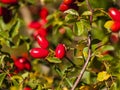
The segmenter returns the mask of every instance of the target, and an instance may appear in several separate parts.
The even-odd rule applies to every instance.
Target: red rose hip
[[[26,59],[21,57],[19,58],[18,58],[14,61],[14,65],[20,70],[23,70],[25,68],[24,65],[25,61],[26,63]]]
[[[116,21],[120,21],[120,11],[116,8],[112,8],[114,7],[110,8],[109,7],[108,13],[113,20]]]
[[[72,3],[76,0],[63,0],[63,3],[67,5],[73,4]]]
[[[55,56],[58,58],[62,59],[65,55],[65,45],[64,44],[60,44],[56,47],[55,52]]]
[[[47,29],[40,27],[42,28],[37,29],[33,34],[34,38],[38,37],[36,36],[39,35],[43,37],[46,37],[47,35]]]
[[[26,88],[25,86],[23,90],[33,90],[31,88],[27,86]]]
[[[34,58],[46,58],[44,57],[48,56],[49,52],[48,50],[41,48],[32,48],[30,51],[30,55]]]
[[[41,19],[46,19],[46,18],[48,15],[48,9],[45,7],[43,7],[40,11],[39,15]]]
[[[25,69],[29,71],[31,70],[31,65],[29,61],[25,58],[24,57],[21,57],[17,58],[14,62],[14,64],[17,69],[15,70],[21,71]]]
[[[114,32],[118,32],[120,29],[120,22],[115,21],[111,27],[111,31]]]
[[[37,21],[33,21],[27,26],[32,29],[37,29],[41,27],[41,24]]]
[[[69,9],[69,5],[67,5],[63,3],[61,3],[59,7],[59,10],[63,12]]]
[[[49,43],[47,39],[46,38],[39,35],[38,36],[37,34],[36,39],[38,43],[41,47],[42,48],[47,48],[49,45]]]

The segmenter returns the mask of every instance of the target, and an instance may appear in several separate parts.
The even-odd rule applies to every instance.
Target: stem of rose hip
[[[89,30],[88,33],[88,56],[85,63],[82,68],[82,69],[77,78],[74,84],[73,83],[73,88],[72,86],[71,90],[75,90],[76,87],[82,78],[83,75],[89,62],[91,58],[91,51],[92,53],[91,48],[91,30]],[[93,13],[93,10],[88,0],[86,0],[87,5],[89,10]],[[92,24],[93,16],[92,14],[90,17],[90,23],[92,29]]]

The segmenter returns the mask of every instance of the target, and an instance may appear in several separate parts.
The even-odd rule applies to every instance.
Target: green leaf
[[[113,57],[110,55],[105,55],[105,56],[98,58],[98,60],[103,61],[109,61],[113,60]]]
[[[69,9],[64,12],[65,13],[73,15],[78,16],[79,16],[79,14],[76,10],[72,9]]]
[[[114,47],[111,45],[106,45],[102,47],[102,50],[105,51],[110,51],[114,50]]]
[[[6,74],[5,73],[1,73],[3,74],[0,74],[0,88],[2,84],[4,79],[5,79]]]
[[[85,60],[88,56],[88,47],[85,47],[83,50],[83,54],[85,58]]]
[[[52,63],[61,63],[62,62],[59,58],[53,57],[48,57],[47,60]]]
[[[84,26],[82,22],[80,21],[81,22],[76,22],[74,26],[74,33],[79,36],[83,33],[84,29]]]
[[[92,12],[90,11],[85,11],[81,14],[85,16],[92,15]]]
[[[65,20],[67,23],[71,23],[76,21],[76,17],[74,15],[68,14],[65,16]]]
[[[15,23],[16,24],[12,26],[14,27],[12,27],[10,33],[10,37],[12,37],[12,38],[16,36],[18,34],[21,23],[21,21],[19,20]]]

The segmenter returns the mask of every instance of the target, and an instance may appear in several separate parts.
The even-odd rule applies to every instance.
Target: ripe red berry
[[[30,51],[30,55],[34,58],[46,58],[44,57],[48,56],[49,52],[47,49],[39,48],[32,48]]]
[[[49,45],[49,43],[47,39],[46,38],[39,35],[38,36],[37,34],[36,39],[41,48],[47,48]]]
[[[46,18],[48,15],[48,9],[45,7],[44,7],[40,10],[39,15],[41,19],[46,19]]]
[[[4,3],[5,4],[15,4],[19,1],[17,0],[0,0],[0,2]]]
[[[23,90],[33,90],[31,88],[27,86],[26,88],[25,86]]]
[[[120,22],[115,21],[111,27],[111,31],[114,32],[118,32],[120,29]]]
[[[63,3],[67,5],[73,4],[72,3],[76,0],[63,0]]]
[[[37,29],[41,27],[41,26],[40,22],[36,21],[33,21],[27,26],[32,29]]]
[[[14,65],[20,70],[23,70],[25,68],[24,65],[25,61],[26,63],[26,59],[21,57],[20,58],[16,58],[18,59],[14,61]]]
[[[44,27],[45,27],[45,26],[47,23],[48,22],[47,19],[41,19],[40,22],[41,26]]]
[[[42,28],[42,27],[38,29],[33,33],[34,38],[38,35],[43,36],[41,37],[46,37],[47,35],[47,29],[46,28]]]
[[[21,57],[17,58],[14,62],[14,64],[17,69],[16,70],[20,71],[25,69],[29,71],[30,69],[31,71],[31,65],[29,61],[25,58],[24,57]]]
[[[62,59],[65,55],[65,45],[64,44],[60,44],[56,47],[55,52],[55,56],[58,58]]]
[[[59,10],[63,12],[69,9],[69,5],[67,5],[63,3],[61,3],[59,7]]]
[[[120,21],[120,11],[118,9],[111,7],[113,8],[109,8],[108,13],[113,20],[116,21]]]
[[[26,62],[24,65],[25,69],[29,71],[31,70],[31,66],[30,62]]]

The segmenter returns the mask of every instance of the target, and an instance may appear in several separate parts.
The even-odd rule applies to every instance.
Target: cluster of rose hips
[[[60,4],[59,9],[59,10],[63,12],[71,8],[74,9],[78,9],[77,5],[73,3],[76,1],[74,0],[62,0],[64,1]]]
[[[120,12],[117,8],[111,7],[110,9],[109,7],[108,13],[112,20],[111,22],[112,24],[111,23],[111,28],[110,28],[112,32],[110,38],[110,39],[112,42],[113,43],[118,43],[119,41],[119,37],[118,33],[120,29]]]
[[[47,39],[46,40],[47,32],[47,28],[45,28],[45,26],[47,22],[46,16],[47,17],[48,16],[48,12],[47,8],[43,7],[40,11],[39,13],[40,19],[40,21],[36,21],[32,22],[29,24],[29,28],[30,28],[34,29],[33,36],[34,38],[40,46],[41,47],[33,48],[30,50],[30,55],[34,58],[44,58],[48,56],[49,54],[49,49],[48,51],[49,43]],[[55,52],[55,56],[58,58],[60,58],[60,59],[64,57],[65,53],[65,45],[63,44],[59,44],[56,48]]]
[[[3,19],[5,23],[7,23],[11,20],[12,14],[12,12],[9,8],[0,6],[0,16],[3,16]],[[14,5],[18,3],[18,1],[16,0],[0,0],[0,3],[10,5]]]
[[[114,7],[110,8],[109,7],[108,13],[111,18],[113,22],[112,26],[111,27],[111,31],[114,32],[118,32],[120,29],[120,11],[116,8],[112,8]]]
[[[19,73],[21,71],[25,70],[30,71],[31,70],[31,66],[30,62],[27,58],[23,57],[19,57],[15,59],[14,59],[15,73]]]
[[[78,7],[76,3],[75,2],[75,1],[82,2],[85,0],[63,0],[59,7],[59,10],[63,12],[69,9],[73,9],[78,10]]]

